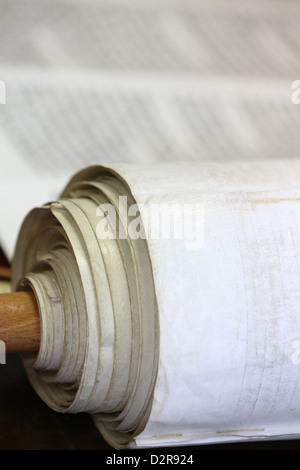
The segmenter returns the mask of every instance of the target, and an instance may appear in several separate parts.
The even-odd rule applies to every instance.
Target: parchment
[[[299,294],[300,232],[299,228],[300,161],[273,161],[137,166],[91,167],[74,176],[58,201],[35,210],[28,215],[20,234],[13,274],[15,286],[24,275],[37,294],[42,312],[43,336],[38,356],[25,361],[30,380],[42,398],[58,412],[90,412],[106,440],[115,447],[153,447],[263,439],[279,439],[300,437],[300,389],[299,372],[300,340]],[[109,201],[117,210],[117,218],[126,228],[141,215],[145,237],[129,238],[105,238],[98,225]],[[181,238],[175,230],[190,217],[195,230],[183,230]],[[119,195],[128,197],[129,205],[125,210],[116,203]],[[170,222],[158,236],[156,230],[168,217]],[[129,212],[136,202],[140,212]],[[150,212],[154,206],[159,212]]]

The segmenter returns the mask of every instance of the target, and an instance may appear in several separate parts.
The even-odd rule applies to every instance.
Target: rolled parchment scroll
[[[115,448],[175,446],[248,440],[293,438],[300,435],[300,161],[285,161],[233,163],[164,164],[143,166],[90,167],[75,175],[63,192],[59,200],[35,209],[27,216],[21,229],[15,253],[12,274],[13,290],[34,292],[40,312],[41,334],[39,352],[22,354],[29,380],[41,398],[54,410],[72,413],[89,412],[105,439]]]

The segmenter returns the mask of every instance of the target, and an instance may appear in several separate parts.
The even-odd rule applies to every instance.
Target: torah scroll
[[[179,446],[248,440],[300,438],[300,161],[169,164],[138,166],[91,167],[75,174],[57,201],[45,204],[29,213],[21,228],[13,262],[13,290],[34,290],[39,307],[41,320],[41,345],[38,354],[23,354],[23,361],[30,381],[41,398],[54,410],[68,413],[89,412],[104,437],[113,448]]]

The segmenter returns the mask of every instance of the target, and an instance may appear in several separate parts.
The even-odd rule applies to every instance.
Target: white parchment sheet
[[[300,193],[299,162],[278,162],[273,163],[184,165],[180,166],[154,166],[145,171],[132,168],[121,172],[139,203],[147,205],[158,203],[203,205],[203,233],[199,232],[200,249],[192,249],[186,240],[148,240],[158,303],[160,340],[159,366],[152,411],[145,430],[135,439],[137,445],[148,446],[212,442],[299,435],[300,427],[300,386],[296,342],[300,336],[299,295],[300,227]]]

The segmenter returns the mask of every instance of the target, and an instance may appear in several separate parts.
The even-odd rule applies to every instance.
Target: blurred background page
[[[215,160],[219,161],[298,158],[300,154],[300,138],[299,127],[300,107],[292,98],[298,91],[291,86],[300,76],[300,48],[299,41],[300,3],[292,0],[253,1],[229,0],[192,1],[152,0],[141,1],[122,0],[0,0],[0,74],[2,97],[0,108],[0,242],[8,258],[12,258],[19,227],[25,215],[34,207],[57,198],[70,177],[78,170],[89,165],[123,162],[132,164],[167,161]]]

